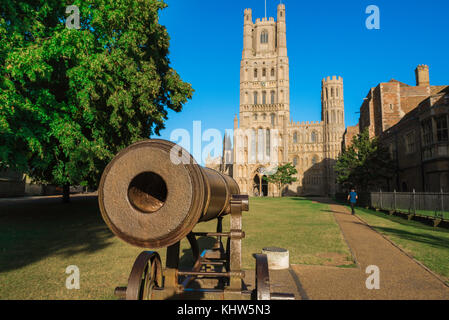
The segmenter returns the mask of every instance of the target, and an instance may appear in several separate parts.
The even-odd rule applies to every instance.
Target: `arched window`
[[[294,132],[293,137],[293,143],[298,143],[298,136],[297,132]]]
[[[265,30],[263,30],[261,34],[261,43],[268,43],[268,32]]]
[[[336,97],[339,97],[339,89],[337,86],[336,91]]]
[[[251,138],[251,145],[250,143],[251,148],[250,153],[250,160],[254,163],[256,159],[256,133],[255,129],[252,129],[251,131],[251,135],[250,140]]]
[[[267,129],[266,134],[266,153],[267,157],[270,157],[271,153],[271,134],[269,129]]]
[[[314,143],[315,143],[317,139],[316,132],[312,132],[311,137],[311,142]]]
[[[262,162],[264,157],[264,130],[261,128],[260,127],[257,131],[257,158],[259,162]]]
[[[298,164],[298,157],[295,156],[293,159],[293,166],[295,166],[295,168]]]
[[[258,116],[256,112],[254,115],[254,121],[257,121],[258,120]]]
[[[333,99],[334,95],[334,88],[331,88],[331,96]]]
[[[271,70],[271,77],[275,77],[275,70],[273,67]]]
[[[318,163],[318,158],[315,154],[312,159],[312,164],[314,165]]]
[[[335,110],[332,110],[332,123],[336,123],[336,117]]]
[[[262,70],[262,77],[266,77],[266,70],[264,67]]]
[[[254,78],[257,79],[258,75],[258,70],[256,69],[254,69]]]
[[[255,105],[258,104],[258,93],[256,92],[254,92],[254,103]]]
[[[274,126],[275,124],[275,114],[271,114],[271,125]]]
[[[275,102],[275,91],[271,91],[271,104],[274,104]]]
[[[266,91],[263,91],[262,94],[262,104],[264,104],[265,106],[266,102]]]

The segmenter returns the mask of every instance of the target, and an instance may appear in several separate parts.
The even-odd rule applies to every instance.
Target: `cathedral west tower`
[[[242,192],[254,196],[277,196],[280,192],[275,185],[266,183],[262,177],[269,172],[274,159],[279,166],[291,162],[298,170],[297,181],[281,192],[287,195],[329,195],[335,193],[335,177],[333,166],[341,150],[341,143],[344,131],[343,79],[336,76],[322,80],[322,120],[301,123],[290,121],[290,86],[289,59],[287,55],[286,20],[286,11],[284,3],[277,6],[277,21],[272,17],[253,20],[251,9],[244,9],[243,48],[240,69],[240,100],[239,113],[234,120],[233,160],[232,169],[227,171],[238,183]],[[299,109],[305,106],[294,106]]]

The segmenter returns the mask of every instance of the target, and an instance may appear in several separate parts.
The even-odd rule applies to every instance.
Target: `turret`
[[[285,5],[283,4],[279,4],[277,8],[277,46],[278,48],[279,56],[287,56],[287,50],[286,31],[286,24],[285,9]]]
[[[253,47],[253,28],[252,13],[252,9],[249,8],[244,10],[244,35],[243,54],[243,58],[247,58],[251,56],[252,55]]]
[[[337,125],[339,126],[344,125],[344,103],[343,82],[343,78],[334,76],[322,80],[322,121],[324,121],[326,125],[333,126]]]
[[[341,152],[341,144],[345,130],[344,117],[344,105],[343,78],[334,76],[322,80],[322,120],[324,123],[324,148],[326,161],[325,163],[327,182],[327,193],[331,195],[335,194],[336,187],[335,182],[335,173],[334,168],[335,162]]]

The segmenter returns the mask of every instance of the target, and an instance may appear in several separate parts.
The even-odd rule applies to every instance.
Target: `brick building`
[[[449,86],[430,86],[429,67],[425,65],[420,65],[415,69],[416,79],[416,86],[411,86],[395,80],[380,84],[370,90],[360,109],[359,130],[347,130],[343,139],[344,143],[352,140],[352,136],[366,129],[369,130],[370,137],[377,137],[389,148],[391,157],[395,160],[397,169],[395,176],[379,188],[386,190],[409,191],[413,190],[430,192],[449,191],[449,144],[448,140],[449,102]]]

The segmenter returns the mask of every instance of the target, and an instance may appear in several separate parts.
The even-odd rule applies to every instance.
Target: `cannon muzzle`
[[[186,150],[171,142],[163,140],[148,140],[136,143],[121,151],[108,165],[104,171],[99,185],[99,205],[103,219],[114,234],[123,240],[133,245],[146,248],[158,248],[170,246],[187,236],[193,229],[197,223],[214,219],[229,213],[231,197],[240,193],[237,183],[230,177],[211,169],[199,166],[194,159]]]

